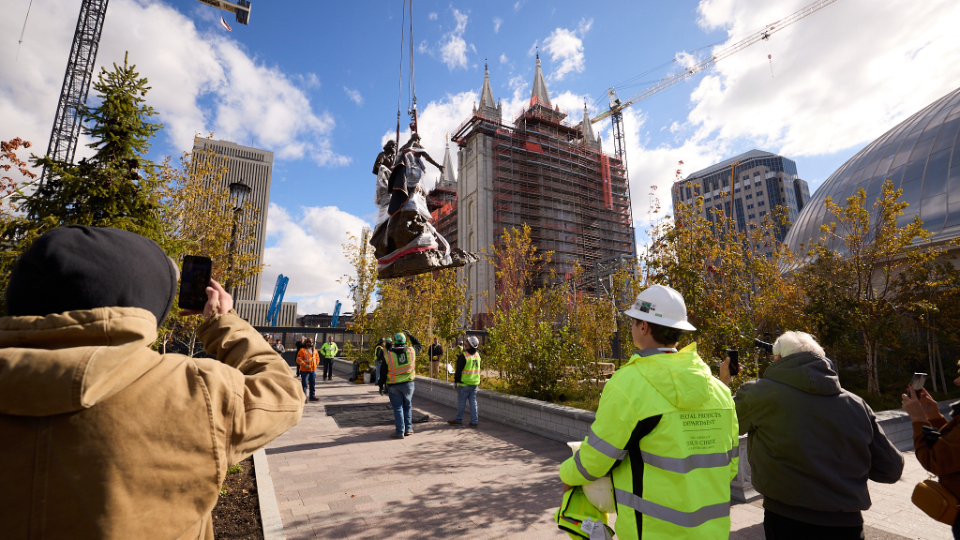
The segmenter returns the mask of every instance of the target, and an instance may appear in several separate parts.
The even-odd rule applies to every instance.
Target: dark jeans
[[[396,431],[397,435],[403,435],[408,432],[412,431],[412,397],[414,393],[414,381],[407,381],[409,382],[388,385],[388,396],[394,412]]]
[[[960,517],[958,517],[958,518],[955,522],[952,527],[952,531],[954,539],[956,540],[960,540]]]
[[[303,389],[305,396],[307,395],[307,388],[309,383],[309,397],[315,397],[315,389],[316,371],[306,372],[301,370],[301,381]]]
[[[321,361],[323,368],[323,379],[328,380],[332,379],[332,358],[322,358]]]
[[[864,540],[863,525],[855,527],[835,527],[816,525],[799,521],[765,510],[763,526],[766,540]]]

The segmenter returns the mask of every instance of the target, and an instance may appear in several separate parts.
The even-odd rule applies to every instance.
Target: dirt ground
[[[252,457],[241,462],[242,472],[227,475],[225,483],[227,494],[221,496],[213,511],[213,523],[216,540],[262,540],[263,538],[256,482]]]

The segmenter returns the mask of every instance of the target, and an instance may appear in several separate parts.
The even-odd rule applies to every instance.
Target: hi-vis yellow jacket
[[[568,485],[583,485],[611,472],[617,506],[616,534],[621,540],[648,539],[727,539],[730,531],[730,484],[738,469],[738,424],[730,390],[712,375],[708,366],[701,360],[693,344],[676,353],[664,353],[656,350],[637,353],[606,383],[591,432],[577,453],[561,465],[560,478]]]

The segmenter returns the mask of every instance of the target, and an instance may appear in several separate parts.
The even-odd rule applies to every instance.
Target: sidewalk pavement
[[[430,415],[430,422],[414,425],[415,433],[402,440],[389,439],[393,426],[341,428],[324,411],[324,404],[371,403],[388,402],[373,385],[356,385],[336,376],[332,382],[316,382],[319,401],[306,404],[301,423],[265,447],[287,539],[374,539],[387,540],[438,538],[561,540],[569,538],[551,520],[561,497],[562,485],[557,475],[559,464],[571,454],[567,445],[481,418],[479,430],[446,425],[456,411],[414,395],[414,408]],[[934,522],[909,502],[914,484],[927,477],[911,453],[905,455],[907,466],[902,480],[892,485],[869,484],[874,506],[865,515],[866,539],[891,540],[914,539],[949,540],[951,527]],[[732,540],[763,539],[763,511],[760,500],[731,507]]]

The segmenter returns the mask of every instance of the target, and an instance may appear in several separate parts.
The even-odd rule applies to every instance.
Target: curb
[[[283,529],[283,525],[274,487],[265,451],[262,447],[253,454],[259,504],[264,540],[286,540]]]

